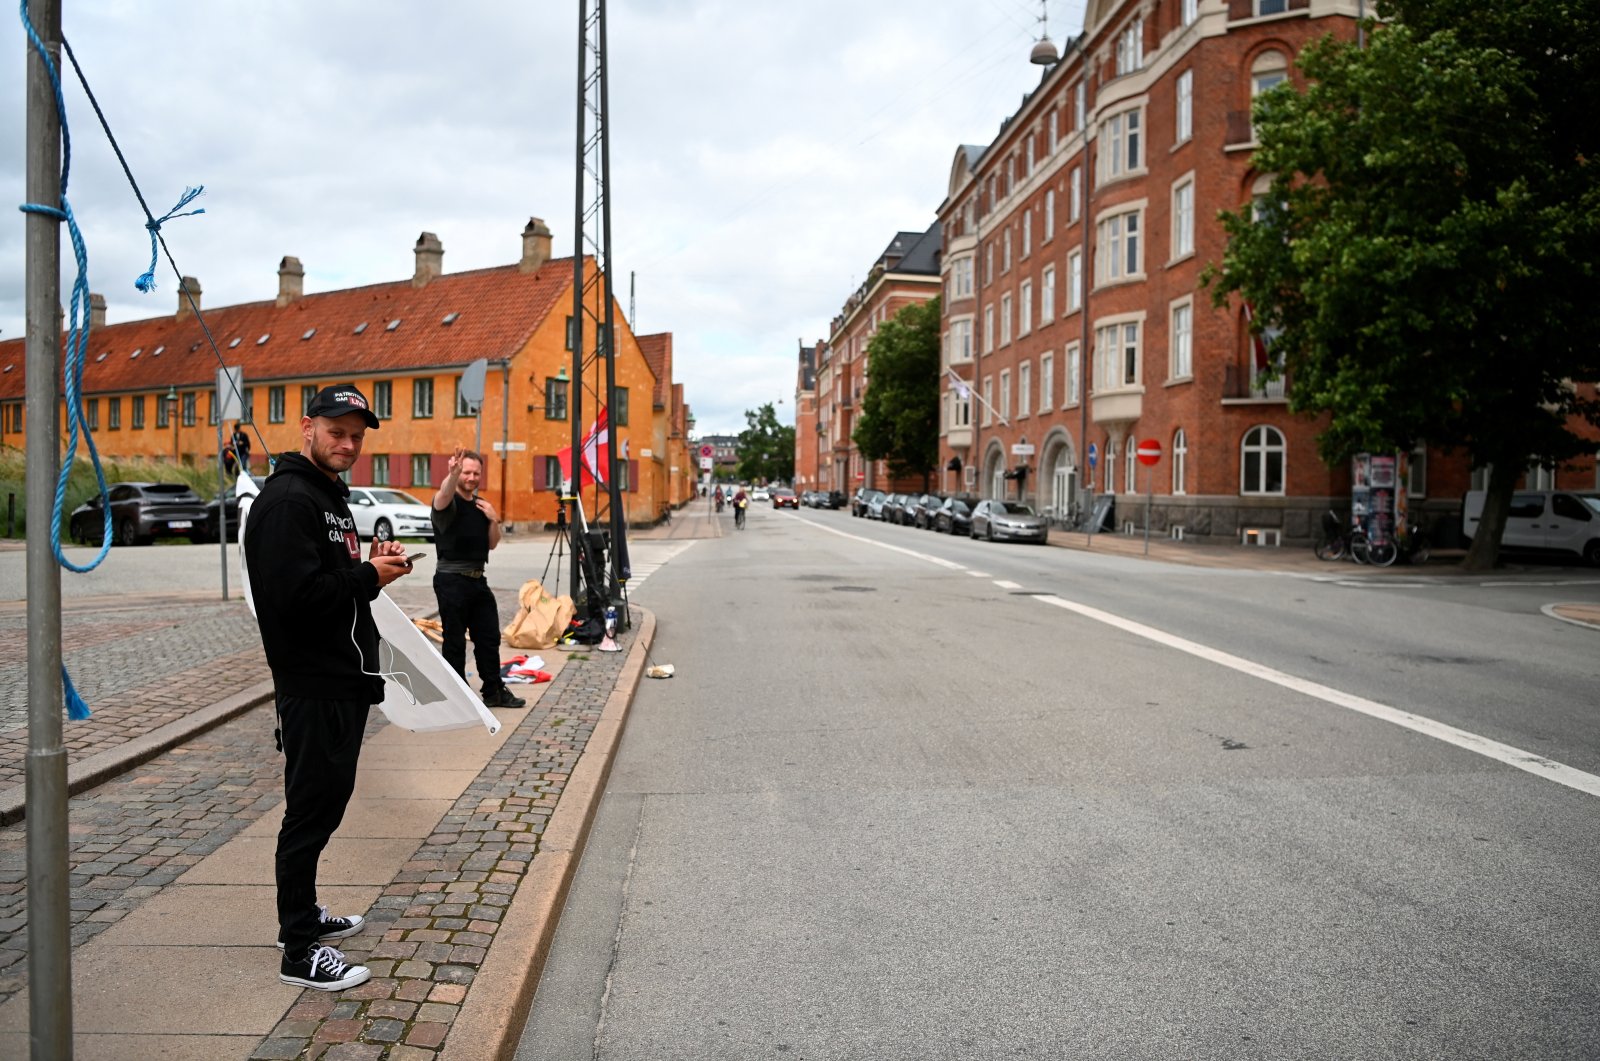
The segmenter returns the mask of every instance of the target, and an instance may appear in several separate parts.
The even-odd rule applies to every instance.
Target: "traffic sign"
[[[699,455],[703,458],[711,458],[714,454],[714,450],[712,446],[708,444],[700,446]]]
[[[1162,455],[1162,446],[1158,440],[1149,439],[1139,442],[1136,452],[1138,461],[1147,466],[1152,466],[1159,462]]]
[[[1092,469],[1097,466],[1098,454],[1098,448],[1096,444],[1091,442],[1087,448],[1087,456],[1089,467]]]

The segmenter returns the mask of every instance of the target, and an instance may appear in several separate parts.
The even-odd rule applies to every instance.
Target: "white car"
[[[770,500],[770,494],[768,489],[764,487],[755,487],[750,496],[753,502],[765,502]]]
[[[400,490],[382,487],[352,487],[348,501],[360,537],[388,541],[397,538],[421,537],[431,539],[434,535],[429,505]]]

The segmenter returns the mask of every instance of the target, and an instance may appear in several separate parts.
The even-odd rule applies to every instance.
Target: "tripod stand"
[[[557,533],[540,580],[542,584],[548,586],[547,578],[552,562],[556,568],[559,580],[562,567],[562,555],[569,534],[566,507],[567,498],[558,495],[556,527]]]

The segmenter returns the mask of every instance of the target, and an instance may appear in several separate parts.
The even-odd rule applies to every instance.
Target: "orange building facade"
[[[242,370],[244,405],[255,471],[266,470],[266,452],[299,451],[302,413],[321,386],[352,381],[367,395],[383,425],[367,435],[362,458],[348,473],[352,485],[392,485],[424,500],[444,474],[445,461],[456,445],[481,448],[486,458],[484,490],[512,525],[554,522],[561,476],[555,454],[571,445],[573,260],[549,258],[551,233],[535,218],[522,233],[523,253],[517,264],[446,275],[438,238],[424,232],[416,246],[416,273],[408,280],[308,295],[303,292],[303,267],[291,256],[280,262],[278,295],[271,301],[200,310],[227,366]],[[183,293],[173,316],[107,325],[97,302],[83,384],[87,421],[102,455],[164,459],[191,465],[215,462],[218,450],[217,359]],[[690,496],[686,451],[688,408],[671,376],[670,334],[650,337],[654,349],[666,348],[653,364],[614,304],[617,402],[611,412],[619,442],[619,475],[628,523],[651,523]],[[0,342],[0,445],[23,446],[24,341]],[[588,431],[603,392],[604,366],[590,353],[583,375],[582,430]],[[478,411],[458,393],[464,370],[480,358],[489,363]],[[604,497],[597,513],[590,489],[584,491],[590,520],[607,515]],[[201,285],[189,277],[184,285],[198,302]]]

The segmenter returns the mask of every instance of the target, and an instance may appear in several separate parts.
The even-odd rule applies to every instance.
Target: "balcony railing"
[[[1229,365],[1225,369],[1223,399],[1228,400],[1284,400],[1287,394],[1287,378],[1281,371],[1271,378],[1253,367]]]

